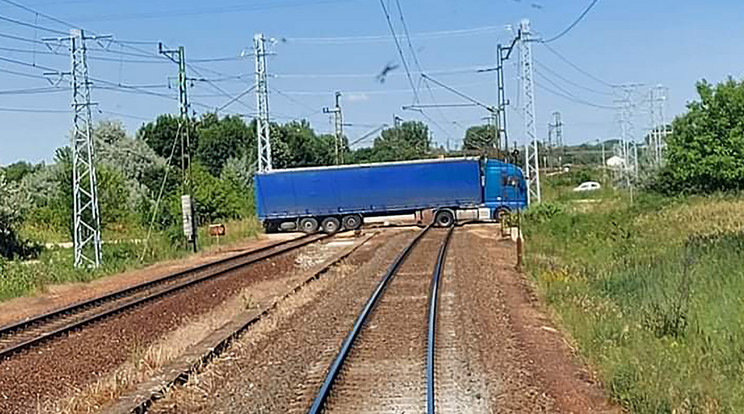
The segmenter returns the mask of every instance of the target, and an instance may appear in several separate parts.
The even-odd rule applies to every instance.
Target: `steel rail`
[[[153,300],[176,292],[193,285],[224,275],[237,269],[278,255],[328,237],[328,235],[307,235],[299,238],[281,242],[235,255],[171,274],[162,278],[146,282],[72,305],[26,320],[4,327],[0,331],[0,337],[11,337],[24,331],[34,326],[53,322],[55,319],[84,312],[92,307],[101,306],[105,304],[169,282],[177,281],[181,279],[186,279],[170,287],[135,300],[129,301],[100,313],[78,320],[54,330],[36,336],[30,339],[0,350],[0,361],[17,352],[31,347],[44,341]],[[209,269],[228,264],[227,266],[193,279],[187,277]],[[233,264],[229,262],[238,262]]]
[[[348,356],[366,321],[378,302],[383,293],[394,277],[400,267],[413,249],[421,239],[434,225],[430,224],[419,233],[404,249],[394,260],[387,270],[376,288],[366,303],[362,311],[355,321],[352,329],[345,339],[339,352],[336,358],[329,369],[322,386],[315,399],[308,413],[311,414],[320,414],[324,408],[326,402],[329,397],[335,381],[339,374]]]
[[[428,320],[427,357],[426,377],[427,385],[427,414],[435,414],[435,341],[436,337],[437,305],[439,293],[439,283],[446,258],[447,251],[452,234],[454,230],[455,226],[451,226],[439,251],[436,265],[432,277],[431,287],[429,297]]]

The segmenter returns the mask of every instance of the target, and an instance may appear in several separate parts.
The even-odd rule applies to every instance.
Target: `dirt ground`
[[[155,279],[194,266],[234,255],[242,251],[257,249],[271,244],[302,236],[298,233],[282,233],[278,234],[261,235],[258,239],[250,239],[234,244],[222,246],[212,250],[206,251],[184,258],[163,262],[143,268],[105,277],[88,283],[77,283],[49,286],[46,291],[32,296],[18,298],[0,303],[0,326],[7,325],[16,321],[43,313],[140,283]]]
[[[51,412],[99,412],[100,405],[115,397],[130,385],[124,375],[120,375],[121,367],[134,364],[145,370],[150,370],[149,350],[163,338],[171,337],[179,342],[166,351],[175,353],[167,358],[178,358],[177,349],[182,350],[225,322],[218,317],[228,317],[235,312],[223,309],[226,304],[233,307],[248,308],[286,288],[294,275],[314,266],[347,246],[347,242],[331,240],[313,244],[274,257],[198,285],[134,310],[119,315],[0,362],[0,413]],[[209,318],[209,314],[217,312],[218,318]],[[160,355],[160,364],[169,362]],[[74,403],[60,404],[60,400]]]
[[[500,238],[498,226],[472,225],[456,230],[451,243],[442,283],[437,339],[437,403],[441,413],[567,413],[621,412],[608,402],[593,373],[573,355],[569,340],[560,333],[547,315],[524,276],[514,270],[514,243]],[[387,267],[396,255],[415,234],[415,230],[400,230],[366,244],[352,255],[346,265],[337,267],[283,303],[269,316],[250,329],[221,357],[182,387],[177,388],[153,406],[152,413],[299,413],[307,411],[327,370],[356,317]],[[354,412],[377,413],[398,413],[395,408],[370,404],[357,406]],[[419,311],[420,306],[398,307],[400,312]],[[421,341],[421,335],[405,335],[413,341]],[[419,395],[421,384],[411,384]],[[404,412],[421,412],[417,407]]]

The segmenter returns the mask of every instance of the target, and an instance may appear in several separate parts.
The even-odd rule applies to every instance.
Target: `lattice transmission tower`
[[[628,187],[632,187],[637,181],[639,176],[638,153],[637,144],[635,134],[635,128],[633,119],[636,106],[634,100],[634,96],[638,87],[643,86],[640,84],[625,84],[619,86],[623,94],[623,98],[617,101],[618,106],[621,138],[621,144],[620,148],[623,160],[622,173],[622,180]]]
[[[75,267],[99,267],[102,261],[101,228],[97,186],[97,179],[95,163],[95,149],[92,133],[91,99],[86,50],[86,38],[82,30],[72,29],[70,35],[72,106],[74,115],[72,139],[73,165],[74,263]]]
[[[537,202],[541,202],[540,175],[539,144],[536,127],[535,97],[534,88],[534,74],[532,50],[532,37],[529,20],[522,20],[520,26],[521,76],[523,104],[523,109],[525,125],[525,169],[526,179],[528,183],[528,203]]]
[[[663,153],[668,132],[665,117],[665,108],[667,96],[667,89],[660,84],[650,90],[649,103],[650,101],[651,126],[649,135],[648,150],[648,155],[649,161],[653,168],[657,168],[663,165],[664,158]]]
[[[254,36],[255,71],[256,83],[257,114],[256,121],[258,148],[258,172],[272,171],[272,155],[270,137],[269,93],[268,88],[266,58],[266,40],[263,34],[259,33]]]

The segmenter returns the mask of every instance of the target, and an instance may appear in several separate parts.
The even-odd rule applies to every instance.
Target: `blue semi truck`
[[[276,170],[255,174],[255,189],[257,212],[267,232],[300,230],[307,233],[314,233],[320,230],[332,234],[342,229],[355,230],[362,226],[364,217],[418,213],[433,211],[435,224],[444,227],[449,226],[460,220],[497,219],[503,214],[527,207],[527,187],[522,172],[517,166],[492,159],[466,158],[451,158],[402,162]]]

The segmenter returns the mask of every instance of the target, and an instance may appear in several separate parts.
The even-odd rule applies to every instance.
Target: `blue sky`
[[[107,51],[90,52],[90,76],[115,83],[153,86],[148,90],[171,98],[104,90],[94,84],[93,100],[100,105],[93,118],[121,119],[132,135],[143,121],[165,112],[177,113],[176,91],[167,87],[176,70],[175,65],[155,56],[158,40],[170,47],[185,46],[187,61],[218,57],[234,57],[251,48],[253,34],[259,31],[276,40],[269,61],[272,115],[279,122],[306,116],[320,133],[332,129],[321,108],[332,104],[334,90],[342,90],[345,122],[355,125],[345,130],[352,141],[381,123],[391,123],[394,113],[406,119],[426,120],[420,114],[400,109],[413,101],[412,93],[403,69],[394,70],[383,84],[374,77],[387,64],[401,62],[378,0],[322,0],[166,1],[16,0],[38,11],[68,21],[99,34],[113,34],[116,39],[144,41],[129,48],[116,43],[93,45],[93,49],[107,47]],[[711,81],[744,75],[744,27],[739,24],[744,8],[741,1],[601,0],[582,23],[551,46],[580,68],[609,83],[643,83],[636,96],[635,126],[639,139],[650,122],[648,103],[643,101],[650,87],[661,84],[668,88],[667,117],[682,112],[686,101],[696,98],[694,83],[703,77]],[[497,41],[508,42],[512,35],[507,28],[529,17],[534,31],[547,38],[563,30],[586,6],[589,0],[449,0],[400,0],[415,52],[423,70],[435,78],[487,104],[495,104],[496,89],[494,73],[478,74],[475,69],[493,66]],[[54,86],[39,77],[45,71],[0,60],[0,109],[35,109],[61,111],[53,113],[0,112],[0,165],[23,159],[34,161],[50,160],[55,148],[66,144],[71,122],[68,91],[44,89],[44,93],[20,94],[13,91]],[[562,111],[565,142],[576,143],[618,136],[616,111],[588,106],[574,100],[612,107],[617,92],[567,65],[542,45],[534,44],[537,66],[536,106],[539,136],[545,136],[552,111]],[[197,113],[222,105],[252,84],[253,59],[195,63],[189,76],[211,78],[225,94],[204,82],[195,82],[189,91]],[[65,71],[70,65],[64,49],[11,39],[2,34],[35,40],[55,34],[0,20],[0,57]],[[436,144],[458,146],[467,126],[482,123],[486,112],[478,108],[427,110]],[[518,104],[516,58],[507,65],[507,92],[512,105],[509,111],[510,137],[520,142],[524,134]],[[0,16],[67,32],[68,27],[0,1]],[[432,84],[431,94],[414,72],[422,103],[463,103],[460,98]],[[251,93],[222,112],[250,114],[256,99]],[[396,32],[403,33],[395,2],[389,4]],[[412,70],[417,71],[405,38],[400,40]],[[552,93],[559,87],[576,99],[570,100]],[[154,55],[150,57],[122,56],[120,52]],[[245,75],[244,79],[225,79],[225,75]],[[1,71],[21,72],[31,77]]]

